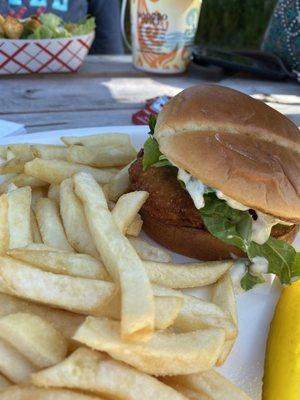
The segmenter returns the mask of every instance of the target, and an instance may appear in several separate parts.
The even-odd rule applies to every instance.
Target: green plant
[[[203,0],[202,8],[199,23],[198,31],[196,37],[196,43],[201,43],[222,48],[259,48],[262,38],[272,11],[276,3],[276,0]]]

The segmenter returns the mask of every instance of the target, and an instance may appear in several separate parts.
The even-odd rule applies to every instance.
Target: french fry
[[[170,383],[170,387],[171,387],[182,394],[183,395],[188,399],[191,400],[211,400],[211,398],[212,397],[208,396],[202,392],[196,392],[190,389],[185,387],[178,384],[176,384]],[[168,383],[167,379],[166,382],[167,383]]]
[[[0,339],[0,372],[12,382],[16,383],[20,383],[25,381],[29,379],[31,373],[36,372],[37,368],[14,348],[4,340]],[[0,399],[2,400],[2,394],[0,391]]]
[[[85,172],[91,174],[95,178],[97,182],[103,184],[109,182],[119,170],[113,168],[99,169],[83,165],[72,163],[66,161],[60,160],[46,160],[37,158],[26,163],[24,169],[26,174],[33,176],[49,183],[60,184],[64,180],[70,177],[74,174],[80,172]],[[9,172],[23,172],[21,171],[16,171],[13,170]],[[1,171],[1,166],[0,169],[0,174],[6,173]]]
[[[185,295],[183,305],[173,325],[173,326],[181,331],[186,332],[193,331],[205,328],[217,328],[224,329],[226,339],[234,339],[237,333],[235,324],[234,324],[230,315],[222,310],[222,309],[213,303],[205,301],[193,296]]]
[[[125,234],[136,237],[139,236],[140,233],[142,228],[143,222],[143,221],[140,215],[138,213],[135,218],[131,224],[128,227]]]
[[[101,262],[91,256],[84,254],[51,251],[47,250],[31,250],[27,248],[22,248],[20,249],[13,249],[7,252],[7,254],[14,258],[34,266],[48,272],[52,272],[58,274],[102,280],[111,280],[106,270]]]
[[[46,198],[42,198],[37,202],[36,209],[36,216],[39,228],[43,241],[47,246],[64,250],[71,252],[74,251],[67,239],[65,233],[60,217],[57,205],[54,201]],[[21,247],[23,246],[14,246],[14,248]]]
[[[219,279],[213,287],[212,294],[212,301],[220,307],[225,311],[229,312],[235,324],[237,324],[237,314],[236,299],[234,293],[233,285],[231,279],[230,275],[228,272],[221,277]]]
[[[50,184],[48,191],[48,193],[47,197],[52,200],[58,205],[60,204],[60,184]]]
[[[17,143],[15,144],[11,144],[7,146],[7,149],[10,150],[14,153],[15,157],[21,160],[25,161],[29,161],[33,159],[34,158],[32,150],[30,144],[22,143]]]
[[[108,273],[101,262],[87,255],[70,253],[59,253],[54,251],[44,250],[31,250],[27,248],[9,250],[7,254],[16,259],[27,263],[46,271],[60,274],[88,278],[110,280]],[[170,290],[154,285],[153,289],[155,297],[155,325],[156,329],[165,329],[171,325],[175,320],[179,313],[183,302],[183,295],[178,291]],[[121,313],[121,303],[120,296],[116,295],[102,310],[101,315],[102,316],[119,320]]]
[[[142,191],[137,191],[122,195],[118,200],[115,206],[112,211],[113,217],[120,230],[124,234],[127,229],[134,220],[136,216],[140,209],[146,201],[149,196],[148,192]]]
[[[96,397],[78,393],[64,389],[43,388],[39,388],[31,386],[11,386],[0,393],[0,399],[3,400],[104,400],[99,397]]]
[[[54,308],[49,307],[44,305],[39,305],[4,293],[0,293],[0,318],[10,314],[20,312],[25,312],[34,314],[44,319],[53,325],[55,329],[62,333],[65,338],[71,339],[77,329],[84,320],[84,317],[70,312]]]
[[[23,174],[19,174],[13,179],[12,183],[13,183],[18,187],[30,186],[32,188],[37,188],[45,186],[48,186],[48,183],[41,180],[37,178],[27,175]]]
[[[233,261],[214,261],[194,263],[179,264],[175,264],[163,262],[162,263],[146,261],[144,263],[148,275],[152,283],[154,283],[171,288],[191,288],[209,285],[216,282],[220,277],[226,273],[232,265]]]
[[[105,133],[103,134],[99,134],[84,136],[72,136],[60,137],[63,143],[68,146],[74,145],[91,146],[101,146],[105,147],[110,146],[125,146],[132,143],[128,134],[120,133]]]
[[[38,372],[32,375],[32,381],[35,385],[45,387],[64,387],[82,391],[86,391],[116,399],[145,400],[162,399],[177,400],[187,400],[184,396],[174,390],[157,379],[133,368],[123,363],[110,359],[106,356],[98,352],[85,348],[79,348],[70,356],[59,364],[43,371]]]
[[[18,174],[11,174],[7,175],[6,175],[4,180],[0,185],[0,194],[7,193],[7,189],[10,183],[12,183],[14,178],[18,176]]]
[[[63,253],[67,253],[67,251],[59,249],[54,248],[46,245],[47,244],[41,243],[31,243],[25,247],[23,248],[27,250],[40,251],[47,251]],[[13,248],[12,250],[14,250]]]
[[[44,144],[40,145],[35,145],[31,146],[32,151],[34,156],[35,157],[43,159],[48,159],[53,160],[51,159],[62,160],[67,160],[67,148],[66,146],[58,145],[49,145]]]
[[[42,240],[38,225],[35,215],[32,209],[31,208],[30,213],[31,233],[32,239],[34,243],[42,243]]]
[[[171,326],[174,322],[181,308],[183,300],[178,297],[166,296],[154,296],[155,304],[155,328],[159,330],[162,329],[166,329]]]
[[[12,191],[17,190],[18,188],[14,183],[10,183],[7,187],[7,193],[11,192]]]
[[[84,173],[75,174],[73,178],[75,192],[82,201],[90,230],[97,249],[104,264],[108,271],[115,281],[120,283],[122,303],[121,328],[122,337],[134,340],[147,340],[153,331],[154,325],[154,303],[151,285],[141,261],[127,239],[122,235],[111,214],[108,209],[105,197],[102,190],[92,176]]]
[[[0,391],[4,390],[3,389],[8,387],[12,385],[12,383],[6,378],[2,375],[0,373]]]
[[[5,255],[7,250],[9,247],[9,238],[8,217],[8,201],[7,196],[8,195],[4,194],[0,196],[0,255]]]
[[[36,188],[46,186],[48,186],[48,183],[41,180],[37,178],[24,174],[18,174],[17,176],[13,178],[11,183],[13,183],[18,187],[30,186],[32,188]]]
[[[108,208],[111,212],[112,211],[116,203],[113,202],[109,200],[107,202]],[[102,187],[103,189],[103,186]]]
[[[155,332],[149,341],[142,344],[131,341],[125,341],[120,338],[120,323],[116,321],[91,317],[87,317],[85,321],[78,329],[73,338],[78,341],[97,350],[104,351],[114,358],[124,362],[146,373],[153,375],[168,375],[189,374],[210,369],[215,364],[224,343],[224,339],[225,335],[223,329],[210,329],[178,334],[162,331]]]
[[[116,398],[132,400],[148,399],[213,400],[249,400],[248,396],[210,368],[223,364],[232,348],[238,332],[236,305],[229,270],[233,261],[201,262],[173,264],[169,253],[162,248],[153,246],[139,237],[143,222],[138,212],[148,198],[148,192],[130,192],[129,168],[137,154],[126,134],[100,134],[80,137],[62,137],[65,145],[14,144],[0,147],[0,154],[7,158],[0,166],[0,174],[5,175],[0,189],[0,230],[0,400],[76,400],[89,400],[93,398]],[[187,295],[176,289],[194,288],[214,284],[211,302]],[[65,355],[82,344],[95,349],[81,348],[65,359]],[[33,384],[42,387],[27,386],[31,374]],[[158,380],[153,376],[168,376]],[[49,368],[38,373],[38,368]],[[9,386],[16,383],[23,387]]]
[[[3,177],[4,179],[0,185],[0,194],[7,193],[8,186],[12,183],[13,183],[14,178],[18,176],[18,174],[17,174],[11,173],[13,174],[8,174]]]
[[[114,147],[92,146],[88,147],[79,145],[73,145],[68,147],[67,154],[67,161],[73,162],[99,168],[114,167],[118,167],[123,166],[134,160],[136,157],[136,150],[130,145],[119,147]]]
[[[48,187],[39,187],[37,188],[33,188],[32,190],[31,207],[34,212],[36,211],[36,205],[39,199],[45,197],[47,197]]]
[[[8,147],[7,152],[7,161],[9,161],[16,158],[16,156],[14,152],[10,149]]]
[[[155,246],[152,245],[140,238],[134,237],[128,237],[128,239],[135,250],[141,259],[143,260],[156,262],[167,263],[172,261],[172,259],[171,255],[167,251],[162,248]]]
[[[173,324],[177,317],[180,311],[183,304],[184,299],[182,293],[178,291],[169,290],[168,288],[161,287],[157,285],[152,285],[153,289],[155,304],[155,329],[166,329]]]
[[[99,255],[93,242],[88,226],[82,203],[80,201],[74,192],[73,187],[73,183],[71,179],[65,179],[60,186],[60,210],[63,223],[68,240],[74,249],[80,253],[88,254],[99,259]]]
[[[2,175],[14,173],[23,173],[24,169],[24,166],[25,164],[27,162],[18,158],[13,158],[0,165],[0,175]]]
[[[214,370],[210,369],[201,373],[195,374],[178,376],[174,377],[167,377],[163,379],[167,384],[171,384],[172,386],[178,384],[182,386],[190,389],[201,394],[207,395],[209,399],[214,400],[250,400],[250,397],[240,389],[234,385],[228,380]]]
[[[5,159],[7,158],[7,145],[0,145],[0,158]]]
[[[113,201],[117,201],[119,197],[129,191],[131,186],[129,176],[129,169],[131,165],[131,163],[130,163],[122,169],[112,178],[108,184],[106,184],[107,196],[108,199]]]
[[[154,323],[156,329],[165,329],[172,325],[178,315],[183,303],[183,296],[180,292],[176,291],[171,291],[167,289],[154,285],[153,290],[155,297],[154,296],[155,312],[155,319]],[[102,310],[101,317],[105,317],[111,319],[120,320],[121,312],[121,300],[120,295],[118,292],[114,297]]]
[[[8,219],[9,241],[9,248],[23,247],[27,245],[32,242],[31,227],[30,219],[31,205],[31,191],[30,187],[24,187],[12,191],[7,194],[8,206]]]
[[[214,286],[212,292],[212,301],[224,310],[224,311],[229,312],[236,327],[236,336],[238,333],[238,327],[237,312],[236,301],[233,286],[230,275],[228,272],[222,276]],[[217,366],[223,365],[231,351],[235,342],[235,338],[230,340],[226,340],[224,345],[223,350],[217,362]]]
[[[216,363],[216,366],[219,367],[223,365],[227,359],[231,352],[234,346],[236,339],[226,339],[222,351]]]
[[[94,315],[99,315],[104,305],[109,302],[115,293],[115,285],[110,282],[60,275],[42,271],[26,264],[8,257],[2,257],[0,260],[0,292],[15,295],[22,298],[48,305],[83,314]]]
[[[16,313],[0,318],[0,337],[16,349],[30,361],[34,365],[39,368],[46,368],[58,363],[64,359],[67,353],[68,343],[64,336],[49,323],[38,316],[28,313]]]

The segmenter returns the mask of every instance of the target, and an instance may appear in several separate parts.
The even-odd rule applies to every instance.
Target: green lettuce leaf
[[[159,157],[162,155],[159,149],[158,143],[155,138],[151,137],[150,135],[144,144],[143,166],[143,170],[146,171],[149,167],[158,162],[159,162]]]
[[[244,212],[230,207],[225,201],[218,199],[214,193],[209,193],[204,196],[205,202],[205,206],[200,210],[202,218],[206,227],[211,234],[224,242],[239,248],[243,251],[247,253],[247,247],[249,244],[249,238],[251,233],[252,223],[252,218],[248,212]]]
[[[218,199],[214,193],[209,193],[204,195],[205,199],[205,206],[200,210],[202,218],[206,227],[211,234],[224,242],[234,246],[240,249],[247,254],[250,260],[257,256],[266,258],[268,262],[268,272],[276,274],[282,283],[287,284],[291,283],[291,279],[300,275],[300,256],[290,244],[274,238],[270,237],[266,243],[260,245],[250,240],[252,225],[252,218],[248,212],[233,209],[223,200]],[[242,280],[245,288],[251,288],[252,285],[262,282],[262,275],[251,274],[249,270]]]
[[[287,284],[291,283],[291,279],[294,275],[293,266],[296,256],[296,252],[294,248],[289,244],[283,241],[270,237],[267,242],[261,245],[260,245],[252,241],[248,249],[247,253],[250,259],[256,256],[260,256],[266,258],[269,264],[268,272],[276,274],[280,279],[281,282]]]
[[[91,32],[95,29],[95,18],[89,18],[78,24],[72,23],[65,23],[61,18],[54,14],[50,13],[45,13],[40,16],[39,19],[42,25],[36,29],[33,32],[27,29],[24,34],[23,38],[34,39],[41,39],[64,38],[68,38],[74,36],[84,35]],[[26,27],[26,20],[25,25]]]
[[[87,34],[95,30],[96,26],[95,19],[94,17],[91,17],[87,19],[82,23],[78,24],[72,31],[72,36],[78,36]]]
[[[168,159],[162,154],[159,156],[159,160],[153,164],[152,165],[152,166],[157,167],[172,166],[172,165]]]
[[[62,25],[63,25],[63,20],[58,16],[52,13],[45,13],[40,16],[40,20],[43,26],[45,26],[51,30],[51,31],[55,31],[56,28]]]
[[[53,31],[52,32],[52,38],[67,38],[72,36],[70,32],[63,27],[58,27]]]
[[[294,261],[292,267],[292,276],[295,277],[299,277],[300,275],[300,252],[297,252],[295,256]]]
[[[29,39],[39,39],[60,38],[64,38],[71,37],[71,33],[64,28],[64,22],[61,18],[54,14],[50,13],[45,13],[40,16],[40,21],[42,25],[36,29],[33,33],[28,36]]]
[[[154,115],[150,115],[149,120],[149,136],[144,145],[143,166],[143,170],[146,171],[150,166],[159,167],[170,166],[172,165],[166,157],[160,152],[157,140],[153,136],[156,123],[156,118]]]
[[[37,28],[33,33],[28,36],[28,39],[45,39],[52,38],[52,32],[49,28],[45,26],[40,26],[42,27]]]
[[[149,134],[152,135],[154,134],[154,130],[156,125],[157,119],[155,115],[151,114],[149,118],[148,123],[150,130]]]
[[[246,273],[241,280],[241,282],[240,283],[242,288],[247,291],[248,290],[252,289],[255,285],[260,284],[265,282],[265,280],[263,276],[261,274],[257,275],[252,274],[248,268],[247,272]]]

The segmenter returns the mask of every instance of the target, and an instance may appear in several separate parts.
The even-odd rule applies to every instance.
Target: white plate
[[[239,295],[237,299],[238,307],[239,329],[239,335],[234,348],[232,352],[224,366],[219,370],[234,383],[246,391],[253,400],[261,400],[261,390],[265,345],[269,326],[278,297],[280,293],[280,287],[276,283],[271,287],[262,287]],[[52,132],[44,132],[0,139],[0,144],[17,143],[51,143],[56,144],[60,143],[59,136],[88,135],[97,133],[114,132],[122,132],[129,133],[135,146],[140,149],[145,140],[148,129],[146,126],[113,126],[109,127],[78,129]],[[174,254],[174,261],[179,262],[190,259]],[[300,249],[300,242],[298,236],[296,248]],[[203,297],[203,292],[198,290],[197,294]]]

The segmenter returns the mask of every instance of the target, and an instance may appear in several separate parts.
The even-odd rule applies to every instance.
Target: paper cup
[[[136,67],[146,71],[160,73],[181,73],[185,70],[190,60],[192,46],[197,28],[202,0],[131,0],[131,30],[132,44],[133,62]]]

